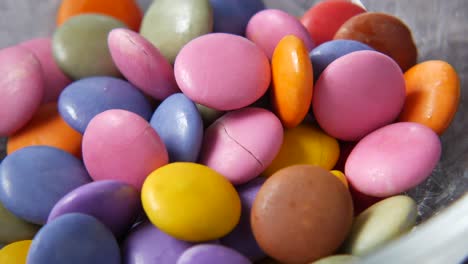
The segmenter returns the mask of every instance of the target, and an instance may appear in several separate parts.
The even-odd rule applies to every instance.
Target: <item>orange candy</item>
[[[278,116],[285,127],[290,128],[296,127],[305,117],[309,109],[311,103],[313,88],[313,76],[312,65],[309,58],[307,49],[302,40],[295,36],[290,35],[283,38],[276,47],[272,59],[272,75],[273,79],[272,94],[272,103]]]
[[[346,187],[348,190],[349,188],[348,182],[346,178],[346,177],[343,172],[337,170],[334,170],[330,171],[333,175],[337,177]]]
[[[59,8],[57,15],[57,27],[73,16],[88,13],[97,13],[111,16],[125,23],[127,26],[135,31],[139,31],[140,26],[143,14],[135,0],[64,0]]]
[[[17,150],[28,146],[39,145],[53,146],[68,152],[78,157],[81,157],[81,145],[82,135],[71,128],[61,117],[58,112],[56,103],[52,103],[41,106],[30,122],[23,128],[8,139],[7,146],[7,153],[9,154]]]
[[[460,97],[460,80],[454,68],[449,64],[443,61],[427,61],[416,65],[408,70],[404,76],[406,83],[406,101],[402,113],[400,114],[399,121],[403,121],[416,122],[428,126],[435,132],[440,135],[445,131],[450,124],[458,108]]]

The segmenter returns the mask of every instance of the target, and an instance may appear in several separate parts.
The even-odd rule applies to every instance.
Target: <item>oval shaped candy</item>
[[[359,258],[355,256],[343,254],[339,254],[341,255],[332,255],[318,260],[309,264],[349,264],[354,263],[359,261]]]
[[[130,111],[136,113],[146,120],[150,119],[152,112],[152,108],[150,104],[143,94],[133,85],[123,80],[111,77],[91,77],[76,81],[67,87],[60,96],[58,104],[60,114],[67,123],[78,132],[83,133],[91,120],[98,114],[111,109],[120,109]]]
[[[416,45],[414,42],[410,29],[398,18],[384,13],[367,12],[353,17],[346,21],[335,34],[334,39],[347,39],[359,41],[368,45],[376,50],[388,55],[396,61],[403,71],[405,71],[416,64],[418,54]]]
[[[87,169],[94,180],[113,179],[128,183],[140,190],[145,178],[154,170],[168,163],[168,154],[164,144],[155,130],[151,127],[149,123],[139,116],[131,112],[116,109],[106,111],[93,118],[84,134],[82,147],[83,151],[83,159]]]
[[[33,53],[23,48],[17,46],[0,50],[0,76],[3,76],[0,85],[0,89],[3,93],[0,97],[0,136],[9,136],[24,126],[33,116],[36,110],[38,109],[43,98],[45,87],[40,63]]]
[[[460,81],[454,68],[449,64],[443,61],[426,61],[415,66],[408,70],[404,75],[406,83],[406,100],[402,111],[399,117],[399,121],[416,122],[427,126],[440,135],[447,129],[455,115],[460,101]]]
[[[390,57],[375,51],[357,51],[344,56],[334,61],[327,67],[316,84],[312,105],[317,122],[329,135],[345,141],[356,141],[373,131],[394,121],[400,113],[405,101],[405,86],[403,74],[398,66]]]
[[[246,33],[246,37],[252,41],[262,49],[270,60],[271,59],[275,48],[283,37],[289,35],[293,35],[301,39],[304,43],[308,51],[312,50],[314,47],[314,42],[306,29],[297,18],[283,11],[274,9],[267,9],[269,10],[260,11],[251,18],[247,26]]]
[[[326,170],[330,170],[334,167],[339,157],[340,149],[337,140],[331,137],[319,129],[313,126],[303,124],[294,128],[284,130],[284,136],[283,143],[277,155],[271,163],[262,174],[265,176],[269,176],[281,169],[290,166],[298,164],[305,164],[316,165],[325,168]]]
[[[177,161],[196,162],[201,148],[203,137],[203,122],[195,104],[182,93],[177,93],[169,97],[160,104],[154,113],[151,119],[150,124],[156,131],[161,138],[165,145],[169,154],[169,160],[173,162]]]
[[[111,17],[103,15],[91,14],[85,14],[72,17],[57,29],[54,34],[52,47],[55,60],[64,73],[74,80],[92,76],[121,76],[111,57],[107,43],[107,37],[110,31],[115,28],[123,28],[126,26],[121,22]]]
[[[338,178],[346,187],[347,188],[349,188],[348,183],[348,182],[345,175],[341,171],[335,170],[331,170],[333,171],[329,171]]]
[[[183,252],[196,244],[176,239],[163,232],[149,222],[144,222],[131,230],[125,240],[122,247],[123,263],[130,264],[150,264],[154,263],[163,264],[174,264]]]
[[[25,241],[21,241],[15,242],[6,246],[0,250],[0,263],[11,264],[25,264],[29,249],[32,241],[30,240],[23,240]]]
[[[23,220],[14,215],[4,207],[0,201],[0,244],[7,244],[22,240],[32,239],[36,233],[39,229],[39,226],[34,225]]]
[[[215,120],[222,116],[224,113],[223,111],[219,111],[205,106],[200,104],[196,104],[198,110],[201,116],[205,127],[207,127],[212,124]]]
[[[151,173],[146,180],[142,189],[142,200],[144,209],[151,222],[164,232],[178,239],[194,242],[205,241],[217,239],[229,233],[238,223],[241,211],[241,205],[239,197],[233,186],[221,175],[208,167],[194,163],[175,162],[162,167]]]
[[[54,147],[61,149],[79,158],[81,157],[81,147],[82,135],[69,126],[60,115],[58,111],[58,107],[56,103],[50,103],[41,106],[27,125],[20,130],[9,137],[7,143],[7,153],[10,154],[19,149],[29,146],[38,145],[42,145]]]
[[[278,171],[263,184],[255,199],[252,210],[251,221],[254,235],[261,248],[270,256],[283,263],[308,263],[332,254],[341,244],[350,230],[353,218],[353,210],[351,197],[347,189],[334,175],[322,168],[310,165],[296,165]]]
[[[283,129],[280,121],[274,114],[265,109],[248,107],[240,110],[229,112],[212,124],[205,132],[205,136],[200,157],[200,163],[205,165],[213,169],[221,174],[234,184],[240,184],[248,182],[259,175],[273,160],[280,149],[283,140]]]
[[[7,156],[0,165],[0,199],[4,206],[14,214],[26,221],[38,224],[44,224],[50,212],[57,201],[70,191],[84,184],[91,182],[89,176],[81,161],[70,154],[56,148],[44,146],[31,146],[19,150]]]
[[[301,18],[301,22],[306,28],[317,46],[325,42],[332,40],[340,27],[350,18],[359,14],[366,12],[366,10],[359,6],[351,2],[345,1],[324,1],[312,6]]]
[[[213,12],[209,0],[193,0],[189,1],[183,0],[159,0],[153,2],[145,14],[140,31],[141,35],[149,40],[153,45],[159,49],[164,56],[170,63],[174,63],[176,57],[182,47],[188,43],[193,39],[202,35],[212,32],[213,26]]]
[[[134,30],[138,30],[142,19],[142,12],[139,7],[137,2],[134,0],[121,0],[117,1],[113,0],[101,0],[97,1],[93,0],[66,0],[62,1],[57,13],[57,26],[59,26],[72,17],[78,15],[89,13],[96,13],[111,16],[125,23],[129,27]]]
[[[139,192],[132,186],[121,182],[109,180],[92,182],[79,187],[70,192],[57,202],[50,213],[47,222],[49,223],[62,215],[69,213],[81,213],[93,216],[109,228],[116,237],[121,237],[134,223],[141,209]]]
[[[251,17],[258,12],[266,8],[262,0],[239,0],[235,1],[215,0],[210,0],[211,5],[213,9],[214,23],[213,32],[221,32],[234,34],[244,36],[247,25]]]
[[[175,79],[172,66],[159,51],[156,47],[137,33],[127,29],[114,29],[109,33],[108,40],[109,49],[114,62],[120,71],[125,77],[129,81],[147,94],[156,99],[163,100],[170,95],[179,91]]]
[[[416,223],[418,212],[416,203],[411,197],[400,195],[385,199],[375,204],[357,216],[354,222],[350,233],[346,241],[343,246],[345,252],[354,255],[361,256],[369,253],[381,247],[405,233],[409,231]]]
[[[280,41],[274,51],[272,59],[272,88],[271,93],[272,103],[279,118],[286,128],[290,128],[295,127],[302,122],[309,110],[312,98],[313,88],[313,76],[312,65],[309,58],[307,49],[301,39],[293,35],[288,35]]]
[[[197,245],[192,247],[184,252],[177,261],[177,264],[200,264],[213,263],[236,264],[251,264],[252,262],[244,256],[234,250],[224,246],[218,245],[214,245],[207,244],[203,245]]]
[[[120,264],[121,262],[119,246],[113,235],[105,226],[92,216],[76,213],[71,213],[60,217],[44,226],[35,237],[32,242],[27,259],[27,264],[61,264],[65,263],[72,264],[100,264],[104,263],[113,264]]]
[[[32,52],[40,62],[44,79],[45,85],[45,91],[42,103],[56,102],[61,92],[71,81],[61,70],[58,66],[54,59],[52,52],[52,40],[49,38],[37,38],[19,44],[20,46],[25,48]]]
[[[439,160],[441,155],[441,143],[439,137],[429,128],[423,125],[417,123],[407,122],[402,122],[389,125],[375,131],[368,135],[359,142],[351,153],[346,162],[345,169],[345,174],[350,183],[359,191],[365,194],[377,197],[386,197],[404,192],[417,185],[429,177]]]
[[[174,68],[176,80],[181,90],[193,101],[218,110],[231,110],[241,108],[251,104],[261,97],[267,90],[271,80],[271,71],[268,59],[261,50],[253,43],[242,37],[223,33],[213,33],[197,38],[186,45],[179,53]]]

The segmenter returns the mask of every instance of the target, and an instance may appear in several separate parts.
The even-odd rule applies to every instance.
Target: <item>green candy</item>
[[[356,257],[351,255],[347,255],[343,254],[344,255],[334,255],[327,257],[323,258],[312,263],[310,264],[350,264],[354,262],[357,263],[357,261],[360,259]]]
[[[17,217],[10,212],[0,203],[0,244],[9,244],[18,241],[23,240],[27,240],[32,239],[39,229],[40,227],[29,223]]]
[[[208,127],[210,125],[225,113],[223,111],[219,111],[200,104],[196,104],[197,108],[199,112],[202,117],[203,121],[205,127]]]
[[[155,0],[146,13],[143,19],[140,31],[141,35],[148,39],[153,45],[157,47],[166,59],[172,63],[174,63],[176,57],[183,46],[196,37],[212,32],[213,26],[213,12],[209,0]]]
[[[74,16],[57,29],[53,37],[53,51],[54,59],[62,70],[70,77],[76,80],[92,76],[112,76],[119,77],[120,73],[113,61],[108,48],[107,39],[109,32],[113,29],[126,27],[123,23],[109,16],[93,14],[83,14],[85,15]]]

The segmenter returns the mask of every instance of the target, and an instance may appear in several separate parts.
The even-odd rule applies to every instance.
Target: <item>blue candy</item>
[[[314,79],[317,80],[323,71],[330,63],[339,58],[345,55],[356,51],[365,50],[375,50],[367,45],[357,41],[351,40],[333,40],[324,43],[318,46],[311,51],[309,55],[313,65],[314,75]]]
[[[58,106],[59,111],[64,120],[73,128],[83,134],[91,119],[98,114],[107,110],[114,109],[121,109],[136,113],[148,121],[152,113],[152,107],[143,94],[134,86],[128,82],[123,80],[111,77],[91,77],[76,81],[65,88],[59,97]]]
[[[199,154],[203,138],[203,122],[199,112],[195,104],[182,93],[178,93],[170,96],[163,101],[156,110],[151,119],[150,123],[163,141],[169,153],[169,158],[171,162],[181,161],[190,162],[196,162]]]
[[[17,216],[27,221],[38,224],[44,224],[47,220],[49,214],[55,204],[65,195],[72,190],[91,181],[91,180],[82,162],[70,154],[57,148],[44,146],[33,146],[24,148],[14,152],[6,157],[0,165],[0,200],[7,209]]]
[[[118,244],[112,233],[101,223],[93,217],[84,214],[74,213],[70,213],[62,216],[49,223],[40,230],[33,240],[28,253],[27,264],[104,264],[121,264],[120,252]]]
[[[210,0],[211,4],[213,8],[214,20],[214,32],[221,32],[234,34],[239,35],[244,35],[246,27],[251,17],[258,12],[266,8],[264,4],[261,0]]]

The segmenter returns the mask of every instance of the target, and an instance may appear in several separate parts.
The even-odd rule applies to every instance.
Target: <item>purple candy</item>
[[[69,213],[81,213],[93,216],[99,220],[111,230],[115,236],[119,237],[127,232],[135,221],[141,211],[140,194],[134,187],[128,184],[112,180],[98,181],[89,183],[78,188],[65,195],[54,207],[49,215],[48,222],[49,222],[62,215]]]
[[[244,256],[236,251],[227,247],[219,245],[207,244],[203,244],[194,246],[184,252],[180,257],[177,262],[177,264],[217,264],[221,263],[226,264],[248,264],[252,263],[249,259]]]
[[[237,188],[241,200],[242,210],[240,220],[235,229],[221,240],[221,244],[225,245],[238,251],[246,256],[253,261],[257,261],[267,256],[258,245],[253,235],[250,223],[250,214],[253,203],[260,188],[262,186],[266,179],[265,177],[257,177],[257,178]]]

